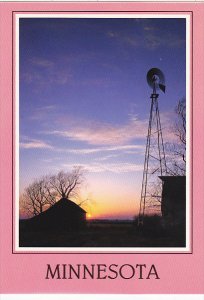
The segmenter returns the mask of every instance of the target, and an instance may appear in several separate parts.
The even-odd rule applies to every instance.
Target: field
[[[185,246],[185,237],[181,232],[173,230],[169,231],[163,229],[158,223],[158,219],[151,222],[142,228],[138,228],[135,222],[131,221],[115,221],[111,220],[107,221],[101,221],[97,220],[88,222],[86,227],[77,231],[50,231],[42,232],[38,231],[33,232],[25,230],[24,226],[20,225],[20,242],[19,240],[20,247],[180,247]]]

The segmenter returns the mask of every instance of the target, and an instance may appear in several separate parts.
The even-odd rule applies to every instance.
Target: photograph
[[[200,2],[136,1],[57,1],[0,1],[0,71],[0,96],[1,100],[0,117],[1,139],[0,200],[0,294],[24,297],[37,295],[41,298],[95,298],[110,297],[161,298],[166,295],[186,295],[190,297],[203,294],[204,196],[204,154],[204,103],[203,99],[204,91],[204,41],[203,37],[204,7]]]
[[[17,187],[16,206],[17,242],[19,249],[27,248],[38,249],[42,248],[51,249],[62,248],[67,249],[126,249],[152,248],[159,249],[186,248],[189,223],[189,202],[190,152],[190,123],[190,97],[187,87],[189,83],[189,47],[187,18],[177,15],[133,15],[124,16],[107,14],[103,15],[81,16],[53,14],[22,16],[18,20],[18,32],[16,45],[17,75],[16,84],[19,90],[16,101],[16,158],[18,162],[15,175]]]

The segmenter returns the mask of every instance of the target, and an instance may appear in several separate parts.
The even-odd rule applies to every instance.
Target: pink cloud
[[[112,146],[116,145],[119,146],[126,145],[136,139],[142,139],[146,138],[148,127],[148,119],[142,119],[144,120],[139,119],[135,116],[131,115],[129,121],[124,124],[118,125],[114,125],[109,123],[105,123],[93,121],[81,120],[77,120],[69,119],[69,124],[64,125],[65,129],[51,131],[46,133],[50,134],[63,137],[72,140],[85,142],[90,145]],[[172,141],[175,137],[173,130],[170,126],[172,123],[172,115],[167,113],[161,113],[161,120],[163,132],[164,141]],[[130,148],[125,150],[131,150]]]
[[[146,134],[147,128],[147,121],[139,121],[135,122],[130,122],[126,124],[122,125],[114,125],[105,123],[93,122],[85,122],[82,127],[77,124],[71,124],[70,128],[63,130],[56,130],[48,133],[55,135],[64,137],[73,140],[78,141],[82,141],[86,142],[91,145],[123,145],[136,138],[144,138]]]
[[[84,170],[89,172],[92,173],[110,172],[116,173],[121,174],[119,173],[139,172],[143,170],[143,164],[136,164],[124,162],[113,163],[95,162],[94,163],[84,164],[80,164],[80,166],[84,168]],[[63,164],[62,167],[65,168],[73,168],[74,165],[78,166],[76,165],[78,164]]]
[[[41,149],[45,148],[48,149],[52,149],[53,147],[47,143],[43,141],[39,140],[31,139],[29,140],[24,142],[20,142],[20,148],[27,149]]]

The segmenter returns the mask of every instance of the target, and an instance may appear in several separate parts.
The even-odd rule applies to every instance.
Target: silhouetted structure
[[[161,210],[165,228],[175,228],[180,231],[185,231],[186,217],[186,176],[161,176],[159,178],[162,180],[163,184],[162,193],[161,206]]]
[[[44,230],[53,230],[57,231],[61,230],[76,230],[85,226],[86,222],[86,211],[72,201],[65,198],[61,198],[61,199],[48,209],[36,216],[23,222],[23,226],[25,230],[35,231]]]
[[[165,153],[160,117],[158,99],[160,90],[165,93],[165,80],[164,75],[160,69],[156,68],[153,68],[148,71],[147,75],[147,79],[148,85],[152,88],[150,112],[145,155],[144,168],[143,173],[141,195],[138,222],[138,226],[143,225],[144,217],[149,214],[154,213],[158,213],[161,209],[159,201],[156,199],[161,196],[161,182],[158,183],[158,176],[164,176],[167,172]],[[157,186],[155,191],[155,185]]]

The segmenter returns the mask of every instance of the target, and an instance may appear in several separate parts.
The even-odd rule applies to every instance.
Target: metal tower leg
[[[158,95],[154,86],[153,91],[151,98],[151,104],[149,120],[147,139],[146,146],[144,166],[142,184],[139,213],[138,225],[143,225],[144,219],[145,214],[158,213],[158,207],[160,211],[160,201],[158,201],[161,196],[161,187],[158,186],[162,183],[157,184],[158,180],[158,176],[162,176],[166,171],[166,163],[162,132],[159,112],[158,101]]]

